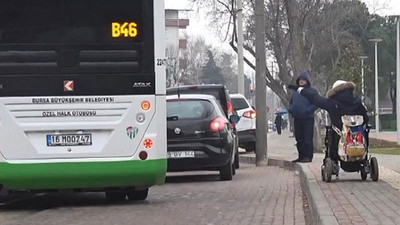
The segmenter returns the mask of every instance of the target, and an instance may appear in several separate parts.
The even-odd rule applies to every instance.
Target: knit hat
[[[355,88],[355,84],[353,82],[349,82],[342,80],[338,80],[336,81],[335,81],[332,87],[332,89],[328,90],[327,94],[328,98],[330,98],[339,92],[343,90],[348,89],[354,90]]]

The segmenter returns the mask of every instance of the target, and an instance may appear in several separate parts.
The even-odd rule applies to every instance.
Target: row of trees
[[[365,70],[366,94],[369,99],[374,99],[374,82],[372,69],[374,65],[374,52],[373,43],[367,41],[372,38],[382,38],[383,42],[379,44],[379,81],[380,91],[379,95],[381,99],[389,95],[395,110],[396,91],[395,86],[395,23],[394,18],[381,17],[375,14],[370,14],[365,4],[358,0],[339,0],[335,1],[327,0],[265,0],[265,36],[267,58],[275,62],[278,67],[278,75],[273,77],[268,67],[265,75],[267,84],[280,98],[286,107],[289,105],[290,93],[287,89],[287,84],[294,83],[300,71],[309,70],[315,85],[323,95],[336,79],[352,80],[357,84],[360,93],[361,81],[361,72],[359,56],[364,54],[369,57],[365,62],[367,66]],[[191,0],[195,6],[208,10],[207,13],[215,30],[224,40],[229,42],[233,50],[237,50],[236,45],[237,41],[236,22],[236,0]],[[243,0],[244,24],[244,33],[246,56],[245,61],[250,67],[255,69],[254,61],[255,53],[255,19],[254,14],[255,0]],[[369,106],[373,109],[374,102],[370,101]]]
[[[223,84],[227,86],[228,90],[232,93],[237,93],[237,67],[235,66],[237,61],[234,55],[212,48],[212,46],[206,43],[203,37],[195,36],[187,36],[187,48],[183,50],[173,46],[169,46],[167,49],[167,87],[174,86],[181,84]],[[183,69],[179,69],[179,59],[184,60],[180,62],[183,63],[187,66]]]

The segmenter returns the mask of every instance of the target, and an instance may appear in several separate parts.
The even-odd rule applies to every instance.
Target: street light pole
[[[378,43],[382,41],[382,39],[376,38],[375,39],[371,39],[368,41],[374,42],[375,48],[375,122],[376,138],[378,138],[379,134],[379,100],[378,81],[378,56],[377,58]]]
[[[362,55],[364,56],[360,56],[357,58],[361,59],[361,87],[362,85],[361,90],[362,94],[361,99],[362,97],[362,102],[365,103],[365,99],[364,101],[365,96],[365,92],[364,77],[364,59],[366,59],[369,57]]]
[[[265,129],[267,124],[266,115],[266,81],[265,77],[266,73],[266,65],[265,42],[265,27],[264,0],[256,0],[255,3],[255,40],[256,44],[255,48],[256,54],[256,107],[257,111],[256,130],[256,166],[261,166],[268,163],[267,144],[267,134]]]
[[[242,4],[242,0],[236,0],[237,2],[237,24],[238,48],[238,93],[245,95],[244,78],[244,64],[243,45],[243,41],[244,43],[243,36],[243,21],[242,10],[243,12]]]
[[[397,27],[396,54],[396,100],[396,109],[397,129],[397,142],[400,146],[400,43],[399,45],[400,39],[400,15],[397,15]]]
[[[394,15],[394,17],[396,17],[397,26],[396,49],[396,112],[397,130],[397,142],[400,146],[400,43],[399,45],[400,39],[400,15]]]

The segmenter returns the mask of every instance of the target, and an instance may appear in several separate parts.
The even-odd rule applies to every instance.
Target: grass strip
[[[369,147],[369,152],[372,153],[381,154],[396,155],[400,155],[400,148],[381,148],[371,147],[370,149]]]

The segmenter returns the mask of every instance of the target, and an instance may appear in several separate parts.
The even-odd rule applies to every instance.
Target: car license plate
[[[172,152],[167,152],[168,154],[168,158],[194,158],[195,156],[195,155],[194,151],[170,151]]]
[[[50,134],[46,136],[47,144],[47,146],[79,146],[92,145],[92,135],[90,134]]]

